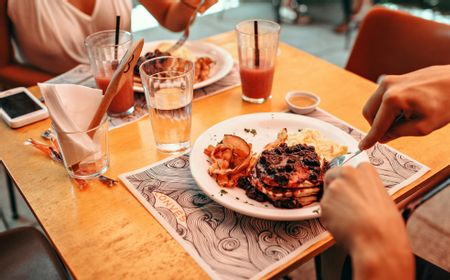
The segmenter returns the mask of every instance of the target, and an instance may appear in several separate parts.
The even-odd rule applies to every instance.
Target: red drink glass
[[[112,101],[108,109],[108,114],[113,115],[126,115],[131,114],[134,110],[134,103],[135,105],[133,86],[133,77],[132,76],[123,86],[119,91]],[[96,77],[95,79],[98,87],[105,93],[106,89],[110,82],[111,78],[109,77]]]
[[[238,48],[240,72],[242,92],[242,100],[253,103],[262,103],[271,98],[271,94],[275,64],[278,47],[280,26],[275,22],[264,20],[250,20],[239,23],[236,27],[236,31],[238,42]]]
[[[127,51],[131,47],[132,41],[132,34],[121,30],[119,33],[119,42],[116,46],[115,41],[115,30],[107,30],[92,34],[86,38],[85,43],[91,66],[91,70],[95,78],[98,88],[102,89],[104,94],[116,69],[118,64]],[[108,115],[115,117],[125,116],[134,112],[134,103],[133,80],[131,77],[130,80],[125,83],[113,100],[108,110]]]

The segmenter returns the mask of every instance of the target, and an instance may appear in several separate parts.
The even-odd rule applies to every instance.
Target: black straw
[[[254,24],[254,31],[255,49],[255,67],[257,67],[258,68],[260,64],[260,58],[258,38],[258,23],[255,19]]]
[[[118,54],[119,35],[120,27],[120,15],[117,15],[116,17],[116,21],[115,38],[115,44],[114,59],[117,60]]]

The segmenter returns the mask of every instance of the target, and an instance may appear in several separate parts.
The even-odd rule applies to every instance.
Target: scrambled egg
[[[320,131],[312,129],[304,129],[295,133],[288,133],[287,145],[292,146],[298,144],[306,144],[312,146],[314,146],[317,153],[320,157],[322,157],[328,161],[337,156],[345,154],[348,152],[348,146],[340,145],[330,139],[326,139]]]
[[[182,46],[176,50],[172,55],[178,57],[189,60],[195,60],[195,58],[191,51],[186,48],[187,47]],[[161,51],[167,51],[173,44],[174,43],[164,42],[160,44],[156,47]]]

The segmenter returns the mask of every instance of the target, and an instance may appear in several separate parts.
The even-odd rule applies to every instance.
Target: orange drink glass
[[[95,78],[98,88],[102,89],[104,93],[120,61],[132,44],[132,34],[121,30],[119,33],[119,40],[117,46],[115,43],[115,30],[107,30],[92,34],[86,38],[85,43],[91,66],[91,70]],[[133,79],[131,76],[128,82],[126,82],[114,98],[108,109],[108,115],[115,117],[125,116],[133,113],[135,101],[134,102]]]
[[[272,85],[275,68],[275,64],[278,47],[280,27],[277,23],[266,20],[248,20],[240,23],[236,26],[236,30],[238,45],[239,63],[242,93],[242,100],[253,103],[262,103],[271,98]]]

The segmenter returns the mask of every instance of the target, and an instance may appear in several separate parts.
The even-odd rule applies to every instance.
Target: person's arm
[[[414,257],[409,246],[409,244],[402,240],[403,246],[401,244],[390,242],[385,238],[381,238],[376,240],[370,240],[374,243],[365,243],[357,246],[349,253],[352,257],[352,263],[354,279],[376,280],[379,279],[414,279],[415,272]],[[388,237],[398,242],[399,238]]]
[[[414,260],[403,220],[394,203],[386,191],[375,169],[368,163],[364,163],[355,168],[347,166],[340,168],[333,168],[326,173],[325,179],[324,194],[321,200],[322,221],[338,243],[351,255],[355,279],[414,279]]]
[[[367,135],[359,144],[360,149],[368,149],[377,142],[385,143],[402,136],[417,136],[426,135],[450,122],[450,65],[444,65],[425,68],[417,71],[402,75],[394,76],[386,76],[377,90],[368,100],[363,110],[363,115],[371,125],[371,128]],[[396,121],[397,117],[400,121]]]
[[[177,1],[167,0],[140,0],[140,2],[155,18],[160,24],[162,26],[168,29],[168,30],[176,32],[181,31],[189,24],[189,21],[196,8],[201,2],[200,0],[181,0]],[[200,9],[201,14],[217,2],[217,0],[206,0],[202,7]]]

